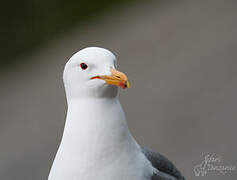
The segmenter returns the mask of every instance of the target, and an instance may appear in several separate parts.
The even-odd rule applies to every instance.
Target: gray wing
[[[179,171],[173,164],[172,162],[171,162],[165,157],[159,153],[158,152],[154,152],[148,148],[144,147],[142,147],[142,151],[148,160],[150,161],[154,168],[155,168],[159,171],[157,173],[152,176],[151,180],[185,180],[185,179]]]

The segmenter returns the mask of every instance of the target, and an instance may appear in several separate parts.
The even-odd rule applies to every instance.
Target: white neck
[[[144,173],[146,168],[149,176],[152,172],[152,167],[141,152],[139,146],[130,134],[123,110],[116,96],[115,98],[98,98],[71,100],[68,103],[68,109],[65,127],[62,141],[55,160],[48,180],[63,180],[67,179],[84,180],[111,180],[132,179],[141,180],[148,175]]]
[[[96,149],[96,152],[106,151],[117,146],[122,144],[130,135],[124,113],[119,102],[117,98],[91,98],[86,99],[82,99],[72,100],[68,102],[68,109],[65,127],[62,142],[62,146],[65,145],[65,147],[69,148],[69,146],[73,146],[74,151],[90,154]]]

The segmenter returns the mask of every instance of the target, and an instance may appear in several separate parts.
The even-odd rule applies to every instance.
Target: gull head
[[[118,86],[124,89],[130,87],[130,85],[127,76],[123,73],[117,70],[117,61],[115,55],[107,49],[96,47],[90,47],[83,49],[73,55],[66,64],[64,69],[63,78],[65,88],[67,97],[67,99],[79,98],[98,97],[117,97]]]

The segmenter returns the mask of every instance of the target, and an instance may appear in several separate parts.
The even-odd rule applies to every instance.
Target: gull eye
[[[81,63],[80,65],[81,69],[86,70],[88,67],[88,65],[84,63]]]

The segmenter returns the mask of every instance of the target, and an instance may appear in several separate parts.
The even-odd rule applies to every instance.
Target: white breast
[[[67,116],[63,137],[49,176],[49,180],[129,180],[144,180],[149,179],[154,170],[152,166],[140,150],[140,148],[129,132],[123,110],[117,98],[113,98],[109,99],[86,99],[78,101],[73,101],[69,102],[69,106]]]

